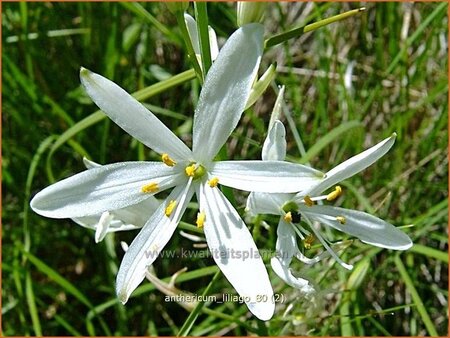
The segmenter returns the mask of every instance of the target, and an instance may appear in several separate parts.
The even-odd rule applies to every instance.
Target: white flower
[[[345,268],[351,270],[352,266],[343,262],[330,247],[312,222],[319,222],[358,238],[363,242],[379,247],[397,250],[405,250],[411,247],[412,243],[409,237],[394,226],[374,216],[363,212],[326,205],[317,205],[317,201],[331,201],[338,197],[343,190],[337,185],[334,191],[326,195],[319,195],[324,191],[341,181],[354,175],[371,165],[386,153],[394,144],[396,133],[392,136],[363,152],[349,159],[328,172],[320,182],[309,187],[296,194],[281,194],[251,193],[247,201],[247,210],[255,214],[274,214],[281,215],[277,231],[278,238],[276,243],[277,257],[272,258],[271,264],[275,272],[290,285],[301,289],[304,285],[304,280],[296,278],[291,274],[289,267],[293,256],[310,265],[320,260],[325,254],[319,255],[311,259],[304,256],[297,246],[296,234],[302,239],[307,247],[310,243],[316,236],[328,252]],[[270,130],[263,149],[263,160],[284,160],[286,143],[284,139],[285,132],[283,124],[277,120]],[[300,224],[300,220],[306,221],[313,233],[312,234]]]
[[[96,243],[102,241],[107,234],[112,232],[133,230],[142,228],[152,213],[159,207],[160,203],[154,196],[150,196],[141,202],[134,205],[116,210],[110,210],[96,215],[73,218],[72,220],[81,226],[95,230],[95,239]],[[87,169],[101,167],[101,165],[87,159],[83,157],[83,161]]]
[[[244,299],[251,312],[260,319],[269,320],[274,313],[273,293],[266,269],[248,229],[236,211],[220,191],[218,184],[249,191],[270,192],[294,192],[303,190],[322,178],[324,174],[308,167],[279,161],[233,161],[213,162],[214,157],[238,123],[256,75],[263,50],[263,27],[258,24],[250,24],[236,31],[228,40],[207,75],[194,116],[192,152],[187,146],[147,109],[114,83],[85,69],[81,69],[81,80],[87,92],[97,105],[116,123],[131,135],[162,155],[162,162],[131,162],[111,164],[88,170],[59,182],[38,193],[31,202],[32,209],[42,215],[55,218],[69,218],[93,215],[134,205],[163,190],[174,188],[159,208],[153,213],[126,252],[118,272],[116,290],[121,301],[125,303],[134,289],[143,281],[148,266],[152,264],[171,237],[194,193],[196,193],[200,208],[197,224],[203,226],[206,239],[215,261],[231,284]],[[257,302],[260,297],[267,297],[268,302]]]

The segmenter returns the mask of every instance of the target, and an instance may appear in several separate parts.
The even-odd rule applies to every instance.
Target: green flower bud
[[[189,1],[167,1],[165,3],[168,9],[172,14],[176,14],[178,12],[184,12],[188,9],[189,5]]]
[[[267,2],[241,1],[237,3],[237,25],[240,27],[246,24],[255,22],[258,23],[262,22],[267,4]]]

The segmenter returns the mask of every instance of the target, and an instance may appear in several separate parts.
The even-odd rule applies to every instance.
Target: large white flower
[[[281,216],[278,226],[277,233],[278,237],[276,247],[277,256],[272,258],[271,264],[275,272],[288,284],[308,292],[307,281],[293,276],[289,267],[294,256],[303,262],[309,264],[315,263],[325,255],[323,253],[311,259],[303,255],[297,245],[296,235],[298,235],[308,247],[312,238],[317,237],[328,252],[345,268],[351,270],[352,266],[343,262],[330,247],[327,242],[316,228],[313,222],[321,223],[356,237],[366,243],[379,247],[397,250],[405,250],[411,247],[412,243],[409,237],[394,226],[374,216],[363,212],[326,205],[317,205],[317,201],[331,201],[338,197],[342,191],[341,187],[336,186],[334,191],[326,195],[319,195],[324,191],[341,181],[354,175],[371,165],[386,153],[394,143],[396,135],[392,136],[363,152],[349,159],[326,173],[324,178],[319,182],[296,194],[281,194],[251,193],[247,201],[247,210],[254,214],[273,214]],[[264,144],[262,156],[263,160],[283,160],[286,152],[285,130],[283,125],[280,121],[276,121],[271,128]],[[313,233],[312,234],[300,224],[301,220],[305,221]]]
[[[213,159],[238,123],[255,79],[263,50],[263,27],[258,24],[250,24],[239,29],[229,38],[207,75],[194,116],[192,151],[154,115],[117,85],[101,76],[84,69],[81,70],[81,81],[90,97],[119,126],[149,147],[161,154],[162,162],[129,162],[112,164],[88,170],[52,185],[37,194],[31,202],[32,209],[42,215],[55,218],[72,218],[100,214],[105,211],[121,209],[141,202],[156,193],[170,188],[174,188],[162,204],[148,220],[130,246],[124,257],[118,272],[116,290],[121,301],[125,303],[132,292],[144,279],[147,267],[151,265],[172,235],[194,193],[196,193],[200,208],[197,224],[203,226],[206,239],[215,261],[231,284],[244,299],[251,312],[260,319],[268,320],[273,314],[272,290],[266,269],[248,229],[236,211],[218,188],[218,184],[244,190],[277,193],[302,191],[323,177],[322,173],[308,167],[279,161],[232,161],[214,162]],[[266,302],[257,301],[266,298]]]

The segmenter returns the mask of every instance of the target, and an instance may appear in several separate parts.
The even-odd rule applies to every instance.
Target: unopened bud
[[[258,23],[262,22],[267,4],[267,2],[241,1],[237,3],[237,25],[240,27],[246,24],[251,23]]]

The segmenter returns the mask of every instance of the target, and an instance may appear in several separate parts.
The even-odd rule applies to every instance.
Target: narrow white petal
[[[249,309],[255,316],[262,320],[269,320],[273,315],[275,306],[273,300],[273,292],[266,269],[258,250],[248,229],[234,208],[223,195],[218,188],[212,188],[207,185],[202,185],[198,194],[200,210],[204,210],[206,217],[204,227],[204,231],[209,248],[216,263],[239,295],[244,298]],[[266,297],[267,301],[262,301],[259,297]]]
[[[277,229],[276,254],[281,263],[289,267],[293,257],[296,255],[299,250],[297,246],[296,234],[291,224],[284,221],[281,216]]]
[[[216,60],[211,67],[206,77],[195,112],[193,130],[193,151],[195,159],[204,164],[212,159],[220,149],[236,126],[242,114],[258,69],[263,49],[263,26],[259,24],[252,24],[241,28],[231,35],[220,52]]]
[[[317,195],[338,183],[358,173],[371,165],[388,152],[395,142],[396,134],[394,133],[393,135],[374,146],[347,160],[337,166],[326,173],[326,177],[315,187],[305,193],[313,196]]]
[[[280,215],[282,206],[294,196],[291,194],[263,193],[259,192],[251,192],[247,198],[246,211],[253,215],[262,214],[269,214]]]
[[[190,149],[169,129],[151,112],[119,86],[113,82],[103,77],[84,68],[80,69],[80,79],[87,93],[102,111],[112,120],[124,130],[132,136],[150,148],[159,153],[166,153],[176,160],[192,158]]]
[[[143,186],[151,182],[157,183],[160,191],[170,188],[186,179],[184,173],[179,173],[175,167],[169,167],[160,162],[121,162],[90,169],[53,184],[38,193],[32,200],[30,204],[33,210],[40,215],[53,218],[72,218],[100,214],[105,211],[117,210],[140,202],[148,198],[152,194],[140,192]]]
[[[287,284],[293,287],[298,289],[302,292],[308,294],[314,292],[314,288],[309,284],[309,281],[300,277],[296,277],[292,274],[291,270],[288,265],[285,265],[283,261],[278,257],[273,257],[271,260],[271,265],[274,272]]]
[[[113,215],[106,211],[101,215],[98,223],[96,228],[95,237],[95,242],[98,243],[103,240],[107,233],[111,223],[113,219]]]
[[[86,168],[88,169],[97,168],[95,167],[99,167],[102,165],[100,164],[99,164],[86,158],[87,157],[83,157],[83,162]]]
[[[188,32],[195,54],[199,55],[201,54],[197,26],[195,19],[190,15],[188,13],[184,13],[184,18]]]
[[[113,217],[109,224],[107,231],[107,233],[121,231],[132,230],[142,228],[143,226],[157,208],[159,207],[160,203],[154,196],[149,196],[146,200],[131,206],[109,212]],[[94,230],[98,228],[102,214],[97,215],[88,216],[71,219],[80,225]]]
[[[406,250],[412,246],[412,241],[406,234],[391,224],[372,215],[359,211],[329,206],[320,206],[316,205],[311,207],[307,207],[301,206],[301,212],[311,218],[336,229],[358,238],[365,243],[384,248],[399,250]],[[339,216],[345,217],[345,222],[343,225],[335,218]]]
[[[210,47],[211,57],[212,61],[215,61],[217,59],[219,52],[219,50],[217,38],[215,30],[210,26],[208,26],[208,30],[210,43]]]
[[[186,185],[176,187],[150,218],[128,248],[120,266],[116,281],[116,291],[119,298],[122,303],[126,302],[133,291],[143,280],[148,266],[154,262],[161,251],[170,239],[176,228],[193,194],[193,188]],[[176,208],[170,217],[165,216],[165,209],[168,203],[173,200],[180,202],[176,207]],[[184,204],[180,201],[184,200]]]
[[[250,191],[276,193],[289,193],[301,191],[313,187],[323,177],[323,173],[306,166],[280,161],[223,161],[219,162],[215,162],[210,165],[210,170],[211,176],[218,177],[219,183],[228,186],[241,190]]]
[[[262,160],[267,161],[267,160],[276,161],[284,161],[286,154],[286,133],[285,128],[282,122],[278,120],[276,120],[270,129],[266,138],[263,145],[262,152]]]

